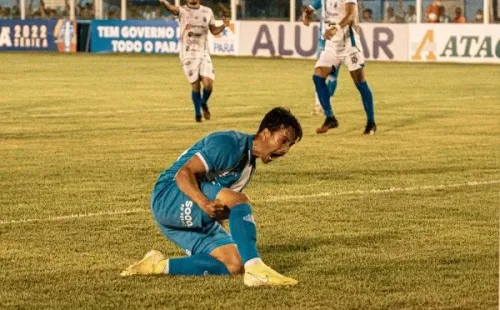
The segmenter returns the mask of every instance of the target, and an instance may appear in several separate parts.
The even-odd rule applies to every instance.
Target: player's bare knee
[[[192,90],[196,92],[200,92],[201,90],[201,85],[199,81],[195,82],[191,84],[192,86]]]
[[[352,78],[354,83],[361,83],[365,81],[365,78],[363,68],[360,68],[360,69],[353,71],[350,72]]]
[[[243,193],[234,191],[229,189],[222,189],[217,195],[217,199],[219,199],[223,204],[229,208],[231,208],[234,206],[241,204],[249,204],[250,202],[248,196]]]
[[[203,82],[203,87],[207,89],[212,89],[213,87],[213,80],[209,79],[204,79]]]

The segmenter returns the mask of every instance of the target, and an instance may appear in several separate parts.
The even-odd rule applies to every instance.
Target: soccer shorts
[[[156,189],[153,194],[151,202],[152,212],[157,224],[164,235],[179,246],[189,255],[200,253],[210,254],[215,249],[221,246],[235,243],[229,234],[216,220],[211,218],[195,203],[179,189],[175,181],[173,180],[166,184],[162,190]],[[202,182],[200,188],[204,195],[211,200],[215,200],[217,193],[224,187],[208,182]]]
[[[215,75],[212,61],[211,60],[211,56],[207,55],[202,58],[188,58],[181,61],[184,73],[190,83],[194,83],[201,77],[211,78],[210,79],[215,81]]]
[[[356,48],[357,47],[352,47],[347,53],[343,53],[339,55],[334,51],[330,49],[325,49],[321,51],[319,58],[316,63],[315,68],[322,67],[335,67],[337,70],[341,64],[345,64],[349,71],[354,71],[364,67],[365,66],[364,61],[365,63],[363,52]]]

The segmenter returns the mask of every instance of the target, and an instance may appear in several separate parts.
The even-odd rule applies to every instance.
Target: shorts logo
[[[188,74],[188,76],[193,76],[194,73],[191,69]]]
[[[192,211],[193,202],[189,200],[188,200],[183,204],[181,204],[180,209],[180,219],[183,226],[188,227],[192,227],[193,225],[191,213]]]
[[[351,56],[351,60],[353,64],[355,64],[359,61],[358,60],[357,56],[353,55],[355,56]]]
[[[188,66],[191,64],[191,61],[186,61],[185,65]]]

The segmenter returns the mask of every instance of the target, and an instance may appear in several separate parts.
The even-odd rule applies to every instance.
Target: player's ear
[[[262,133],[264,140],[268,140],[271,136],[272,135],[271,131],[267,128],[265,128],[262,132]]]

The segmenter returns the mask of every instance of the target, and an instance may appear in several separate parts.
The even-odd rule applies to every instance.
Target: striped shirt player
[[[140,261],[132,265],[122,272],[123,276],[139,274],[203,275],[209,274],[218,275],[240,274],[245,269],[244,284],[248,286],[275,285],[294,285],[298,281],[281,275],[263,263],[256,247],[256,228],[249,200],[242,192],[255,172],[257,157],[264,163],[268,163],[286,154],[289,150],[302,136],[302,130],[298,121],[289,111],[282,108],[275,108],[266,114],[255,136],[235,131],[223,131],[210,134],[200,140],[180,155],[170,168],[161,174],[153,190],[151,202],[152,212],[158,226],[165,236],[184,250],[188,257],[167,259],[158,251],[152,250]],[[231,235],[224,229],[219,221],[228,219],[231,229]]]
[[[361,94],[363,105],[367,118],[367,122],[363,134],[374,135],[376,128],[373,106],[373,97],[370,89],[365,80],[363,69],[365,62],[359,35],[357,31],[357,21],[358,17],[356,0],[321,0],[322,14],[321,22],[322,36],[325,40],[325,48],[320,52],[320,56],[316,63],[313,78],[317,94],[326,117],[323,125],[315,131],[319,134],[325,133],[330,129],[338,127],[338,122],[334,115],[331,106],[329,92],[325,82],[330,73],[337,70],[341,64],[346,65],[355,84]],[[310,7],[305,10],[306,20],[315,11]]]
[[[319,18],[320,20],[318,40],[317,55],[317,59],[323,49],[324,50],[326,42],[323,37],[324,21],[324,15],[325,10],[323,9],[324,5],[322,5],[323,0],[313,0],[309,8],[315,11],[317,10],[321,10]],[[337,70],[333,70],[328,77],[327,86],[329,91],[330,97],[334,96],[337,85],[339,71],[338,67]],[[323,114],[323,110],[318,97],[315,93],[315,103],[311,115],[318,115]],[[307,10],[303,10],[302,20],[304,25],[309,26],[310,20],[308,19]]]
[[[167,0],[159,0],[162,4],[178,18],[180,31],[179,46],[179,55],[184,73],[187,79],[192,86],[191,98],[193,102],[195,113],[195,119],[198,123],[202,121],[202,110],[204,119],[209,120],[211,116],[208,106],[208,100],[212,92],[215,76],[213,64],[209,53],[208,38],[209,31],[214,35],[221,33],[229,24],[229,20],[224,16],[222,26],[216,26],[213,12],[210,8],[200,5],[200,0],[192,0],[186,1],[186,5],[178,7],[170,4]],[[203,95],[201,92],[201,84],[203,84]]]

